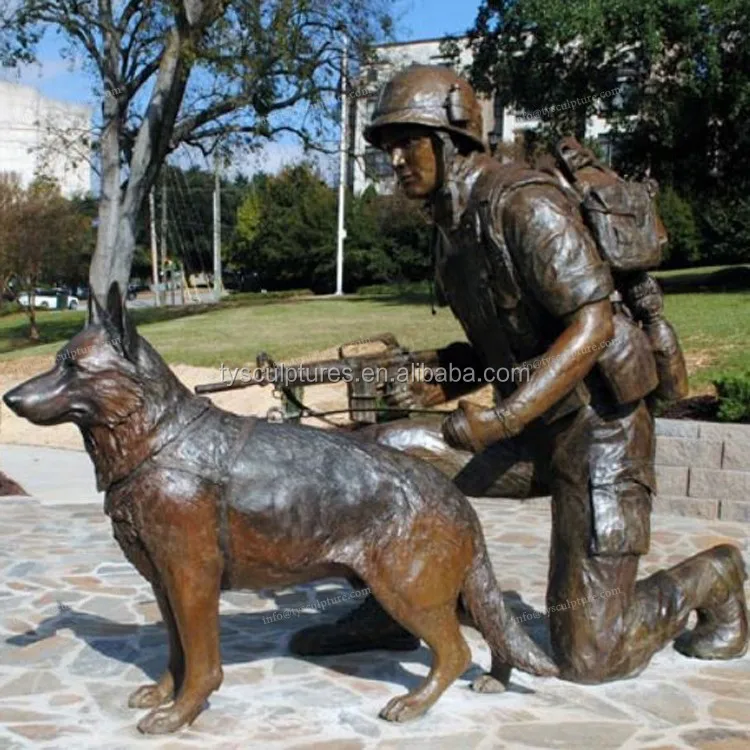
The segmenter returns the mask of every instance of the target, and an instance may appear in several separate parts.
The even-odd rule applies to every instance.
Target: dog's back
[[[283,529],[293,538],[315,538],[324,533],[329,537],[371,531],[399,519],[404,522],[418,514],[436,508],[455,522],[473,525],[476,517],[472,508],[450,480],[425,462],[377,444],[358,441],[347,435],[305,426],[269,423],[263,420],[235,415],[211,406],[204,416],[156,457],[156,464],[191,471],[219,486],[228,508],[252,520],[253,524]]]

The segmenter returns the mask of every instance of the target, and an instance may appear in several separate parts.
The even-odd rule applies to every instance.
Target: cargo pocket
[[[631,478],[620,478],[615,482],[605,483],[590,482],[590,493],[592,516],[592,532],[589,553],[593,556],[616,556],[629,554],[642,555],[648,553],[650,534],[650,518],[652,502],[652,491],[645,483]]]

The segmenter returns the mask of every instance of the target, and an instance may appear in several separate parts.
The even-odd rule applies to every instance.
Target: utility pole
[[[167,283],[166,269],[167,249],[167,187],[164,173],[162,177],[161,196],[161,276],[164,283],[165,297],[165,305],[166,303],[166,292],[168,288]]]
[[[348,61],[348,38],[346,32],[342,30],[341,89],[341,116],[340,139],[340,168],[338,202],[337,260],[336,267],[336,295],[343,295],[343,274],[344,252],[344,241],[347,235],[344,224],[346,185],[347,159],[347,150],[348,146],[347,139],[348,102],[347,89],[348,83],[347,79]]]
[[[184,307],[185,303],[185,297],[184,293],[185,285],[185,275],[184,264],[181,260],[179,271],[180,280],[179,284],[180,302],[181,307]]]
[[[149,194],[150,233],[152,273],[152,280],[155,298],[155,306],[161,306],[161,300],[159,288],[158,257],[158,242],[156,232],[155,201],[153,187]]]
[[[222,283],[221,242],[221,224],[220,175],[219,166],[220,162],[218,152],[215,155],[214,165],[215,175],[213,198],[213,247],[214,297],[216,302],[221,301]]]

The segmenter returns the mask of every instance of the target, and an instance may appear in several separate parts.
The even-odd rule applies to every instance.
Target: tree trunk
[[[99,223],[96,248],[90,270],[90,287],[100,300],[105,300],[111,282],[118,281],[122,294],[126,293],[135,248],[136,222],[143,203],[156,179],[161,165],[169,151],[170,142],[191,69],[183,50],[187,40],[174,28],[167,39],[159,71],[149,103],[135,142],[129,167],[127,186],[122,190],[120,182],[120,144],[119,137],[122,120],[116,97],[105,97],[104,109],[106,126],[102,139],[102,191],[99,209]]]
[[[35,296],[30,292],[28,296],[29,307],[28,308],[28,315],[30,324],[29,335],[29,340],[36,342],[40,341],[40,335],[37,324],[35,306]]]

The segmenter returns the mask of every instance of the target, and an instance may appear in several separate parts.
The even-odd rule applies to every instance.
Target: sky
[[[98,93],[94,90],[92,77],[82,69],[81,61],[63,60],[61,56],[62,42],[54,33],[48,32],[38,50],[39,64],[30,65],[17,72],[0,72],[0,79],[19,82],[37,89],[46,96],[56,99],[89,105],[97,109],[99,105]],[[473,25],[479,5],[478,0],[399,0],[393,4],[393,14],[396,21],[396,41],[404,41],[440,37],[447,34],[460,35]],[[241,171],[250,174],[261,167],[268,172],[276,172],[284,163],[297,160],[303,154],[300,146],[290,137],[267,145],[260,157],[249,157],[246,163],[240,166]]]

